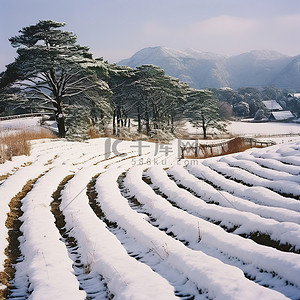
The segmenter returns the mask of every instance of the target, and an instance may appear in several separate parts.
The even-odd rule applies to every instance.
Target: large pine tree
[[[86,66],[94,62],[88,48],[76,44],[76,37],[73,33],[61,30],[65,23],[56,22],[51,20],[44,20],[20,30],[20,34],[9,39],[13,47],[17,48],[17,52],[18,56],[13,63],[9,64],[5,72],[1,74],[0,88],[11,84],[19,85],[23,91],[26,91],[27,97],[38,102],[39,107],[49,109],[54,111],[60,137],[65,137],[66,133],[64,103],[69,103],[79,95],[85,98],[87,98],[97,106],[97,102],[94,97],[99,91],[109,92],[109,86],[98,79]]]

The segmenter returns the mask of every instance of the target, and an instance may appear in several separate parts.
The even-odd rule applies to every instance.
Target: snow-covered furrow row
[[[199,290],[194,282],[190,280],[183,274],[165,262],[163,257],[154,249],[150,249],[146,247],[135,238],[129,235],[123,228],[117,227],[112,231],[117,237],[130,255],[137,258],[137,259],[146,264],[153,270],[169,281],[175,289],[175,295],[183,299],[207,299],[207,294]],[[152,218],[143,208],[143,207],[135,198],[128,195],[128,191],[124,184],[124,180],[126,172],[125,172],[119,176],[117,181],[122,196],[126,198],[131,209],[135,211],[143,218],[149,222],[153,226],[159,228],[156,223],[156,219]],[[100,207],[101,198],[98,201],[98,207]],[[166,233],[172,236],[172,233]]]
[[[272,207],[256,204],[252,202],[237,196],[235,196],[225,191],[221,191],[216,189],[212,186],[203,180],[197,178],[191,174],[184,168],[180,166],[173,166],[167,170],[167,172],[171,179],[175,181],[178,185],[183,187],[193,194],[200,198],[211,205],[212,203],[219,206],[233,208],[239,211],[250,212],[259,216],[270,219],[273,219],[280,222],[292,222],[300,225],[300,213],[290,210],[284,208]]]
[[[20,246],[24,259],[21,264],[16,266],[16,272],[25,272],[30,284],[29,291],[31,292],[30,299],[85,299],[86,294],[79,289],[79,283],[74,275],[72,266],[73,262],[69,257],[65,244],[61,241],[61,237],[55,223],[54,217],[50,210],[50,203],[53,201],[52,194],[63,179],[71,173],[68,166],[58,166],[52,169],[38,180],[33,187],[31,191],[22,201],[23,216],[21,218],[22,224],[21,229],[24,237]],[[43,263],[41,268],[41,261]]]
[[[272,159],[274,159],[285,164],[289,165],[300,166],[300,157],[295,155],[299,155],[299,150],[291,149],[289,149],[291,145],[287,145],[287,147],[283,147],[279,145],[277,146],[269,147],[271,148],[266,151],[261,151],[259,150],[251,152],[252,155],[257,158]],[[281,148],[286,148],[286,150],[282,151]]]
[[[80,150],[82,146],[89,147],[83,143],[68,143],[60,141],[51,141],[49,144],[43,143],[33,145],[32,153],[30,157],[32,164],[31,164],[19,169],[5,180],[0,186],[0,227],[0,272],[2,271],[5,258],[4,250],[7,246],[7,228],[5,227],[6,215],[9,211],[9,207],[8,205],[11,199],[19,192],[20,192],[28,180],[35,178],[49,170],[55,165],[61,165],[59,164],[67,165],[69,161],[71,165],[75,162],[85,160],[84,155],[81,155]],[[79,154],[83,157],[78,158]]]
[[[186,276],[170,266],[156,251],[154,244],[152,250],[140,244],[138,240],[132,237],[122,228],[118,227],[113,230],[112,231],[120,241],[126,250],[129,255],[134,257],[141,262],[149,266],[153,271],[157,273],[164,278],[166,278],[174,288],[174,295],[183,300],[204,300],[208,299],[207,295],[198,290],[197,285],[186,277]],[[158,294],[155,299],[160,299]],[[140,299],[144,296],[140,295]]]
[[[67,142],[64,140],[59,139],[53,140],[46,139],[44,140],[35,140],[31,141],[31,152],[30,156],[36,159],[40,156],[42,156],[46,153],[53,153],[57,154],[59,151],[57,150],[67,151],[73,148],[73,147],[77,147],[78,143],[76,142]]]
[[[190,299],[207,299],[206,294],[201,294],[194,283],[189,280],[182,274],[173,268],[167,266],[163,259],[158,255],[154,249],[149,249],[140,244],[138,240],[132,237],[123,229],[117,226],[117,224],[108,220],[103,212],[99,203],[99,197],[97,203],[97,194],[94,187],[93,188],[92,197],[89,197],[91,206],[96,214],[102,221],[106,223],[107,227],[117,238],[130,256],[147,265],[155,272],[164,278],[167,279],[174,288],[175,295],[181,299],[189,300]],[[143,218],[147,218],[137,205],[130,201],[130,206],[138,212]],[[122,186],[122,175],[118,179],[119,186]],[[93,186],[95,183],[93,179]]]
[[[300,225],[289,222],[280,222],[270,219],[266,219],[249,212],[241,212],[233,208],[222,207],[205,203],[203,200],[196,197],[187,191],[177,186],[175,182],[169,179],[166,172],[162,168],[156,167],[152,167],[145,173],[150,177],[152,184],[168,197],[168,200],[176,204],[176,205],[192,214],[205,219],[208,219],[213,222],[217,222],[229,229],[236,228],[233,233],[241,235],[249,235],[255,232],[259,232],[268,236],[274,241],[282,245],[289,244],[287,248],[291,251],[291,249],[298,251],[300,250]]]
[[[6,253],[7,257],[5,261],[4,267],[4,271],[0,273],[1,281],[7,287],[3,290],[0,290],[0,296],[1,300],[4,293],[5,299],[24,298],[29,295],[28,294],[27,286],[28,282],[20,279],[15,275],[15,264],[23,260],[22,255],[20,251],[20,241],[23,237],[21,232],[20,227],[22,223],[19,219],[23,213],[21,208],[22,204],[21,201],[28,193],[31,189],[33,184],[38,178],[35,179],[28,181],[24,186],[21,192],[12,198],[9,204],[10,208],[10,211],[7,216],[6,225],[8,229],[8,245],[6,249]],[[3,293],[1,296],[1,292]]]
[[[115,149],[110,149],[111,151],[107,151],[108,149],[103,148],[103,145],[99,144],[99,140],[95,141],[91,140],[87,146],[86,144],[86,149],[81,149],[85,152],[82,155],[85,159],[81,161],[73,163],[73,165],[80,165],[84,166],[85,164],[91,162],[89,161],[93,160],[95,165],[103,162],[112,160],[116,157],[128,157],[130,153],[137,153],[137,151],[133,150],[129,147],[127,142],[122,145],[122,148],[120,144],[118,151]]]
[[[62,240],[65,244],[68,250],[69,256],[72,259],[74,272],[75,275],[80,284],[80,289],[84,290],[86,294],[87,299],[96,299],[98,300],[103,299],[107,299],[107,289],[104,282],[100,275],[90,275],[90,269],[82,263],[80,254],[78,252],[78,244],[75,238],[71,237],[65,227],[65,219],[60,207],[61,200],[60,199],[62,190],[66,184],[74,175],[66,177],[53,194],[53,200],[51,204],[51,210],[54,215],[55,219],[55,223],[62,237],[61,241]]]
[[[114,295],[114,299],[140,299],[142,294],[144,299],[175,299],[174,289],[166,280],[151,270],[151,268],[139,262],[128,254],[117,238],[107,228],[105,223],[99,219],[90,206],[88,197],[86,194],[86,189],[81,189],[86,186],[94,175],[100,172],[105,172],[105,163],[83,168],[77,173],[72,180],[69,181],[62,193],[62,200],[61,209],[65,215],[66,226],[70,236],[72,236],[78,241],[78,252],[84,265],[88,267],[91,275],[101,274],[106,282],[109,292]],[[110,190],[110,182],[106,187]],[[134,272],[129,272],[129,270],[134,270]]]
[[[195,165],[188,165],[187,170],[192,174],[197,177],[210,182],[214,185],[232,194],[254,202],[254,203],[259,204],[265,205],[273,207],[278,207],[288,209],[294,211],[300,212],[300,202],[292,198],[285,197],[264,187],[259,186],[255,186],[249,187],[242,184],[226,178],[217,172],[206,166],[201,163]]]
[[[7,221],[6,215],[9,211],[9,207],[8,205],[13,196],[21,191],[23,185],[29,180],[43,174],[58,165],[66,165],[70,164],[70,172],[73,173],[81,166],[73,167],[73,162],[75,166],[82,161],[92,163],[98,163],[97,157],[87,157],[87,153],[92,152],[91,147],[97,154],[97,151],[103,153],[103,146],[101,147],[102,143],[97,142],[93,147],[87,143],[68,143],[60,141],[47,141],[47,143],[33,143],[32,153],[29,159],[34,163],[24,165],[21,169],[18,166],[19,161],[17,158],[14,164],[17,164],[13,174],[3,181],[0,190],[0,251],[0,258],[1,262],[0,267],[0,272],[4,270],[4,262],[6,258],[4,249],[7,247],[8,243],[6,239],[8,235],[8,230],[5,225],[6,219]],[[19,274],[24,274],[24,263],[20,262],[17,266],[19,270],[14,279],[14,285],[17,280],[22,286],[23,277]],[[17,287],[13,294],[18,295],[18,291]],[[6,288],[2,284],[1,289]],[[12,168],[13,164],[10,164],[10,168]],[[26,163],[28,160],[26,156]]]
[[[277,148],[276,152],[285,157],[287,156],[291,157],[295,156],[300,158],[300,146],[299,140],[298,142],[290,144],[284,147],[278,147],[278,150]]]
[[[181,243],[152,226],[141,216],[135,211],[130,208],[127,201],[120,193],[116,180],[120,174],[122,170],[109,170],[98,178],[96,186],[101,207],[107,217],[112,221],[116,222],[121,227],[130,235],[135,238],[143,245],[149,249],[154,249],[168,264],[182,273],[196,284],[199,290],[206,292],[209,298],[218,299],[253,299],[257,298],[264,299],[285,299],[284,295],[260,286],[245,278],[243,272],[237,268],[224,264],[218,260],[199,251],[195,251],[188,248]],[[169,218],[174,217],[174,226],[183,227],[189,226],[188,232],[181,230],[181,236],[187,236],[199,240],[198,222],[190,221],[192,219],[180,220],[175,216],[178,212],[167,202],[173,209],[162,210],[156,214],[156,218],[160,218],[161,224],[171,231],[173,230]],[[141,186],[133,167],[128,173],[133,172],[132,180],[131,184],[125,180],[126,187],[130,189],[137,189],[131,194],[136,197],[138,193],[144,194],[138,200],[142,203],[150,198],[143,191],[145,183]],[[165,205],[160,196],[158,202],[151,201],[149,208],[160,207]],[[188,214],[182,211],[178,214]],[[152,193],[156,196],[152,189],[149,187]],[[139,175],[141,180],[141,172]]]
[[[232,265],[237,267],[243,271],[246,277],[263,286],[276,290],[281,293],[292,299],[298,300],[299,291],[299,287],[289,284],[286,285],[286,281],[273,272],[268,272],[258,267],[251,263],[247,263],[239,258],[231,256],[217,247],[215,248],[211,247],[208,245],[198,241],[196,242],[193,240],[192,242],[185,239],[181,239],[182,242],[190,248],[192,249],[201,251],[208,255],[212,256],[220,260],[226,264]],[[168,234],[178,239],[178,237],[173,231],[173,227],[167,228],[165,227],[165,223],[160,224],[159,220],[155,219],[149,212],[145,210],[144,206],[139,203],[136,198],[131,196],[128,193],[128,189],[124,187],[121,188],[122,195],[128,199],[130,207],[135,210],[139,212],[148,216],[146,219],[150,224],[159,228]],[[143,180],[149,184],[151,183],[150,178],[143,177]],[[167,197],[166,195],[161,193],[162,192],[156,189],[155,188],[155,192],[162,195],[163,197]],[[199,226],[199,235],[201,238],[201,231]],[[126,175],[122,176],[122,178]]]
[[[49,182],[55,182],[59,183],[59,178],[63,178],[67,174],[75,173],[78,168],[71,166],[67,167],[66,158],[71,160],[73,162],[79,161],[85,159],[84,154],[80,155],[80,152],[74,151],[76,148],[76,144],[72,145],[74,146],[68,148],[68,151],[61,153],[57,148],[55,152],[55,147],[51,148],[51,151],[43,153],[42,152],[35,157],[36,161],[29,167],[25,168],[27,172],[31,175],[36,172],[37,175],[40,172],[44,173],[49,170],[49,174],[44,175],[47,179],[50,175]],[[41,184],[39,180],[38,186],[34,186],[34,192],[30,193],[24,200],[25,201],[27,197],[31,197],[33,204],[31,205],[36,205],[36,212],[40,208],[45,209],[50,202],[52,193],[55,189],[51,191],[51,188],[47,190],[43,185],[44,183]],[[14,297],[19,294],[23,295],[24,293],[26,283],[22,282],[26,276],[25,271],[27,267],[30,262],[30,257],[28,263],[28,254],[26,257],[23,252],[23,256],[25,256],[25,260],[19,262],[16,266],[16,273],[14,278],[13,283],[16,287],[13,292]],[[9,183],[12,178],[16,179],[15,186],[19,186],[22,181],[26,178],[23,170],[19,170],[15,174],[5,181],[5,184],[0,188],[6,187],[12,187],[13,183]],[[26,233],[24,231],[24,236],[29,234],[29,239],[32,240],[28,242],[26,238],[21,238],[20,240],[25,241],[25,248],[34,240],[39,238],[31,230],[27,230]],[[39,219],[39,222],[33,217],[31,221],[35,224],[31,225],[38,227],[43,224],[42,219]],[[41,204],[38,196],[41,191],[41,197],[48,196],[43,200],[47,202]],[[42,245],[37,246],[37,253],[40,249],[43,253],[43,249],[48,246]],[[8,200],[11,195],[8,193],[5,194]],[[23,224],[21,228],[26,228],[27,224]],[[26,212],[21,219],[24,217],[26,220],[26,215],[28,212]],[[77,146],[78,148],[82,145],[77,142]],[[59,155],[55,155],[53,158],[53,153],[59,153]],[[27,222],[32,217],[28,217],[26,221]],[[54,176],[57,171],[59,176]],[[47,224],[44,228],[47,232]],[[55,183],[53,185],[49,184],[54,188],[55,187]],[[30,169],[33,167],[37,169],[32,170]],[[29,281],[32,286],[31,280],[29,277]],[[55,180],[50,179],[53,177],[55,177]],[[11,192],[15,189],[11,188]],[[46,181],[44,178],[42,182]],[[22,248],[23,244],[19,247]],[[63,150],[67,150],[64,147]],[[64,167],[60,167],[62,164]],[[3,205],[3,202],[0,203]],[[39,166],[40,168],[36,168]],[[8,188],[8,192],[10,191]],[[61,243],[60,241],[57,242]]]
[[[191,215],[180,209],[175,208],[168,202],[161,197],[155,194],[153,190],[141,179],[142,175],[141,169],[131,169],[127,174],[124,183],[131,193],[136,196],[137,200],[144,204],[145,209],[151,213],[153,217],[160,221],[161,227],[165,227],[177,235],[178,239],[186,240],[192,243],[196,243],[199,239],[199,230],[201,233],[201,242],[213,248],[215,248],[231,256],[236,257],[247,263],[253,263],[256,267],[261,268],[269,272],[275,272],[285,280],[289,281],[293,284],[300,286],[299,268],[300,264],[300,258],[297,254],[282,252],[275,249],[259,245],[250,240],[238,236],[233,234],[226,233],[223,229],[218,226]],[[255,255],[255,260],[251,261],[252,256]],[[299,276],[299,280],[294,278]]]
[[[259,186],[263,187],[268,188],[279,193],[287,195],[292,195],[296,197],[300,197],[300,184],[295,182],[284,180],[271,180],[265,179],[261,177],[239,168],[230,166],[227,163],[219,161],[215,158],[211,158],[203,161],[203,165],[207,166],[216,171],[228,177],[233,180],[237,180],[242,183],[247,185],[254,186]]]
[[[228,164],[229,166],[233,167],[237,167],[247,171],[262,178],[276,181],[281,180],[294,182],[299,184],[300,182],[300,175],[293,175],[286,173],[282,171],[271,170],[261,166],[255,162],[253,161],[247,161],[239,159],[238,160],[235,156],[231,155],[232,156],[225,156],[218,159],[217,161],[224,162]]]
[[[91,159],[96,163],[103,160],[104,157],[110,155],[114,149],[106,149],[109,151],[105,154],[105,146],[101,138],[95,140],[91,140],[84,142],[69,142],[58,140],[52,140],[47,143],[33,143],[33,145],[31,153],[31,157],[36,160],[45,155],[45,153],[59,154],[63,156],[64,158],[63,164],[66,165],[82,167],[86,163],[90,163]],[[129,147],[128,143],[123,143],[125,144],[120,145],[118,149],[120,151],[126,151]],[[68,156],[64,155],[68,152]]]
[[[230,256],[216,248],[214,249],[209,247],[202,243],[198,243],[200,244],[190,245],[191,248],[195,250],[201,251],[208,255],[216,258],[226,264],[234,266],[240,269],[244,272],[245,277],[264,287],[275,290],[284,295],[289,299],[294,300],[299,300],[299,287],[291,284],[287,284],[287,282],[279,276],[277,274],[268,272],[260,268],[258,268],[251,263],[246,263],[238,258]],[[263,299],[262,297],[257,299]]]
[[[46,165],[47,161],[53,156],[50,155],[46,155],[43,159],[34,162],[30,165],[19,170],[5,180],[0,187],[0,199],[1,197],[0,206],[0,271],[3,271],[3,265],[5,257],[4,254],[4,250],[8,244],[6,239],[8,235],[7,229],[5,225],[7,214],[9,211],[9,203],[12,198],[21,191],[24,185],[31,179],[37,178],[39,175],[44,173],[50,169],[50,165]]]
[[[261,166],[272,170],[283,172],[293,175],[300,175],[300,170],[299,166],[285,164],[275,159],[269,158],[264,158],[256,157],[250,152],[242,152],[242,153],[234,155],[235,158],[239,160],[244,160],[251,161],[255,162]]]
[[[2,184],[6,178],[7,178],[16,172],[16,171],[22,167],[28,166],[31,162],[28,156],[23,155],[21,156],[17,156],[12,158],[12,161],[6,161],[5,163],[1,164],[0,173],[0,184]]]

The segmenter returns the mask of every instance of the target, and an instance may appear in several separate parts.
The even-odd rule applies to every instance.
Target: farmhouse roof
[[[287,111],[273,111],[275,112],[271,112],[271,114],[269,118],[270,119],[272,119],[278,121],[282,121],[291,119],[295,117],[292,113],[293,112]]]
[[[274,100],[264,100],[266,101],[262,101],[262,102],[265,106],[267,109],[272,111],[274,110],[278,110],[282,111],[283,109],[279,103]]]
[[[296,98],[300,98],[300,93],[294,93],[294,97]]]

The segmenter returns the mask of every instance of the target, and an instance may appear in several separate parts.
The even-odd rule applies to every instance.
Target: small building
[[[294,93],[293,96],[295,98],[300,98],[300,93]]]
[[[268,120],[271,121],[284,122],[288,122],[294,119],[295,119],[295,117],[291,111],[274,111],[270,113]]]
[[[277,101],[273,100],[266,100],[262,101],[262,102],[266,108],[269,112],[276,111],[283,111],[283,109],[279,103]]]
[[[300,93],[290,93],[292,94],[288,94],[287,99],[288,101],[300,99]]]

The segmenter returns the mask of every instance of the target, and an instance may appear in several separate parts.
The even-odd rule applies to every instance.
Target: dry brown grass
[[[89,127],[89,128],[87,132],[88,137],[91,139],[93,139],[98,138],[104,136],[94,127]]]
[[[251,148],[251,145],[246,143],[245,142],[242,137],[237,137],[227,141],[226,143],[222,143],[221,145],[216,145],[216,148],[213,144],[201,145],[197,147],[193,147],[190,149],[186,149],[184,154],[182,156],[185,158],[193,159],[202,158],[206,158],[231,154],[244,151]]]
[[[56,137],[52,132],[46,129],[42,128],[40,130],[30,131],[24,131],[26,130],[21,131],[6,133],[7,134],[0,133],[0,163],[4,163],[7,160],[11,160],[13,156],[24,155],[30,155],[30,145],[29,141],[31,140],[48,138],[52,139]]]
[[[240,137],[236,137],[236,138],[229,140],[227,144],[228,145],[228,149],[224,151],[227,153],[222,153],[221,155],[234,153],[246,151],[245,150],[252,148],[251,147],[248,143],[247,145],[244,140]]]

